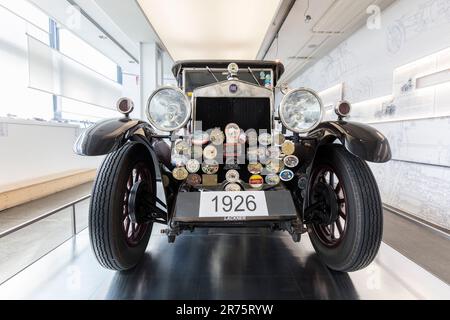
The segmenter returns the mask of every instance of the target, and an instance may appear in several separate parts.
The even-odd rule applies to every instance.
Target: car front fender
[[[79,155],[86,156],[99,156],[108,154],[120,148],[125,142],[125,138],[126,134],[144,122],[138,120],[134,120],[126,118],[121,119],[111,119],[105,120],[91,126],[84,131],[77,140],[74,146],[74,152]]]
[[[349,152],[362,159],[369,162],[380,163],[384,163],[390,161],[392,157],[392,153],[388,139],[380,132],[371,126],[359,123],[342,121],[338,121],[334,122],[325,122],[320,124],[309,136],[318,139],[320,145],[333,142],[337,139],[342,143]]]

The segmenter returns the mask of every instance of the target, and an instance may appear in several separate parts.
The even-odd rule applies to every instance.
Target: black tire
[[[98,261],[105,268],[118,271],[129,270],[136,266],[143,256],[148,244],[152,229],[152,224],[132,224],[128,213],[127,198],[129,194],[130,185],[144,179],[148,182],[151,194],[155,194],[155,183],[151,167],[151,161],[145,149],[138,145],[129,143],[116,152],[108,155],[102,163],[96,178],[93,189],[89,215],[89,229],[91,246]],[[136,174],[137,178],[132,178],[134,173],[138,170],[146,173]],[[136,239],[133,238],[133,230],[136,230]],[[125,230],[131,229],[131,232]]]
[[[379,250],[382,238],[383,228],[383,215],[381,199],[376,181],[367,163],[359,158],[351,154],[341,145],[332,144],[322,147],[319,151],[312,171],[310,188],[321,179],[326,181],[326,176],[334,181],[329,183],[334,191],[338,200],[339,216],[338,221],[328,226],[315,224],[311,226],[310,238],[317,253],[323,262],[330,268],[337,271],[346,272],[356,271],[367,267],[375,258]],[[332,170],[327,174],[321,174],[327,170]],[[330,177],[334,171],[334,178]]]

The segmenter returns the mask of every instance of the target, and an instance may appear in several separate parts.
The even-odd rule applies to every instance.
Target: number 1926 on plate
[[[203,192],[201,195],[200,202],[199,217],[204,218],[209,218],[234,217],[239,218],[269,216],[265,193],[260,191],[256,191],[254,192]]]

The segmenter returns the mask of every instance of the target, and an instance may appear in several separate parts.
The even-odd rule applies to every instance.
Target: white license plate
[[[210,218],[212,217],[236,219],[250,217],[261,217],[269,215],[265,193],[261,191],[257,191],[253,192],[202,192],[200,200],[200,208],[199,217],[204,218]]]

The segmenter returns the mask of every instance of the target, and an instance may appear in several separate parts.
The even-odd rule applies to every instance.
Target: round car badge
[[[189,154],[190,152],[190,148],[187,142],[185,141],[180,141],[176,143],[174,148],[176,152],[176,153],[181,154]]]
[[[283,163],[284,161],[285,166],[289,168],[294,168],[298,166],[299,164],[299,159],[295,155],[291,155],[286,157],[285,156]]]
[[[271,174],[275,174],[279,173],[282,168],[281,161],[277,159],[272,159],[268,161],[266,165],[266,170]]]
[[[242,189],[240,185],[236,183],[230,183],[225,186],[225,191],[230,192],[238,192],[242,191]]]
[[[279,133],[275,135],[274,139],[274,143],[279,146],[281,146],[286,140],[285,136],[283,134]]]
[[[305,174],[301,174],[303,175],[300,175],[298,182],[298,188],[302,190],[305,190],[307,188],[308,184],[308,176]]]
[[[212,160],[216,158],[218,154],[217,148],[213,145],[209,145],[204,149],[203,154],[204,158],[208,160]]]
[[[180,154],[173,154],[171,160],[172,165],[173,165],[176,167],[184,167],[186,164],[189,158],[187,156]]]
[[[260,144],[264,146],[268,146],[272,144],[273,140],[272,135],[268,133],[264,133],[260,135],[258,140]]]
[[[263,147],[259,147],[257,150],[257,154],[259,159],[261,160],[265,160],[267,158],[268,154],[267,148]]]
[[[241,133],[241,131],[238,125],[233,123],[229,124],[228,124],[225,129],[225,132],[227,143],[234,144],[238,143],[239,141],[239,137]]]
[[[258,162],[258,149],[254,147],[250,148],[249,148],[247,152],[247,155],[249,163],[254,164]]]
[[[230,94],[231,93],[236,94],[238,92],[239,88],[237,84],[231,84],[229,87]]]
[[[248,129],[246,133],[247,139],[249,146],[254,147],[256,147],[258,143],[258,135],[256,130],[254,129]]]
[[[285,141],[282,145],[282,153],[286,155],[292,155],[295,151],[295,144],[291,141]]]
[[[192,173],[196,173],[200,170],[201,166],[200,162],[198,160],[194,159],[191,159],[187,161],[186,165],[186,169],[187,169],[189,173],[194,174]]]
[[[226,174],[226,180],[231,183],[234,183],[239,181],[240,177],[239,172],[235,170],[229,170]]]
[[[193,133],[192,143],[195,145],[201,146],[204,145],[209,142],[209,135],[207,132],[201,131],[197,131]]]
[[[205,161],[202,166],[202,170],[205,174],[212,175],[216,174],[219,170],[219,163],[215,160],[205,160]]]
[[[187,170],[183,167],[178,167],[180,168],[175,168],[172,173],[173,173],[173,177],[177,180],[181,181],[186,180],[189,174]]]
[[[264,184],[264,180],[262,176],[260,175],[254,175],[250,177],[249,183],[251,187],[256,189],[261,188]]]
[[[203,150],[202,146],[198,145],[194,145],[192,151],[192,157],[197,160],[202,158],[203,156]]]
[[[261,163],[257,163],[255,164],[249,164],[248,166],[248,170],[251,174],[256,175],[261,174],[263,167]]]
[[[200,175],[196,174],[190,174],[187,178],[186,183],[192,186],[196,186],[201,184],[202,183],[202,179]]]
[[[281,154],[281,152],[280,148],[276,146],[273,146],[267,149],[268,158],[269,157],[271,159],[276,159],[280,158]]]
[[[279,184],[280,182],[280,177],[277,175],[275,174],[271,174],[266,176],[266,182],[268,185],[275,186]]]
[[[225,140],[225,136],[221,129],[219,128],[217,128],[212,130],[210,136],[210,140],[214,145],[218,146],[223,144]]]
[[[280,179],[285,182],[291,181],[294,177],[294,174],[292,170],[286,169],[287,170],[283,170],[280,174]]]

